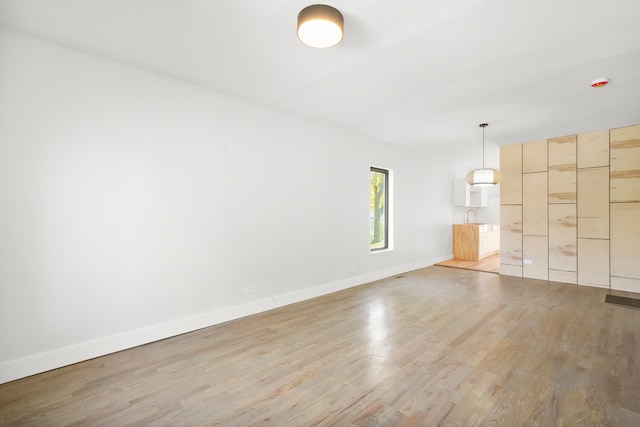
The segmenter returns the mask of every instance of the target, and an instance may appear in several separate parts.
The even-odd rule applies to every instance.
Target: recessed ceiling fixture
[[[499,183],[501,179],[501,174],[498,170],[489,168],[485,168],[485,159],[484,136],[484,128],[488,126],[488,123],[483,123],[479,125],[483,130],[483,135],[482,139],[483,143],[483,164],[482,169],[476,169],[469,172],[466,177],[466,181],[471,185],[482,186],[486,186],[495,185]]]
[[[298,15],[298,25],[297,34],[300,41],[309,46],[317,48],[328,48],[336,45],[342,40],[344,19],[340,11],[330,6],[322,4],[315,4],[302,9]]]
[[[608,84],[609,83],[609,79],[607,77],[603,77],[595,80],[591,82],[591,87],[602,87]]]

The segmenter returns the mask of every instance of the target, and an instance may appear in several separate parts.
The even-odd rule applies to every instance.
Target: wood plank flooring
[[[14,426],[218,425],[223,426],[390,426],[636,426],[640,425],[640,311],[603,303],[606,290],[434,266],[376,282],[23,379],[0,385],[0,425]]]
[[[455,259],[446,260],[435,265],[473,270],[495,273],[499,273],[500,267],[500,255],[499,253],[484,258],[478,261],[474,261]]]

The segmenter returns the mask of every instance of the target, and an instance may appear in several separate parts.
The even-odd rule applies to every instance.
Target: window
[[[389,249],[389,196],[389,171],[387,170],[372,167],[370,171],[370,251]]]

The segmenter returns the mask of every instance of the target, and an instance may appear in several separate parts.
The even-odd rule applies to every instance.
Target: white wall
[[[0,323],[0,383],[53,368],[370,281],[446,259],[451,253],[451,161],[385,144],[176,81],[39,41],[7,30],[0,30]],[[368,185],[370,165],[394,169],[394,251],[369,254]],[[256,286],[255,294],[244,294],[245,286]]]

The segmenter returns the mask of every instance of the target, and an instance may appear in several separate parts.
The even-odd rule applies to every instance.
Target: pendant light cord
[[[483,159],[483,163],[482,168],[485,169],[485,139],[484,130],[487,125],[488,127],[488,123],[483,123],[479,125],[482,129],[482,139],[483,147],[482,151]]]
[[[485,169],[485,145],[484,130],[484,126],[482,127],[483,139],[483,169]]]

